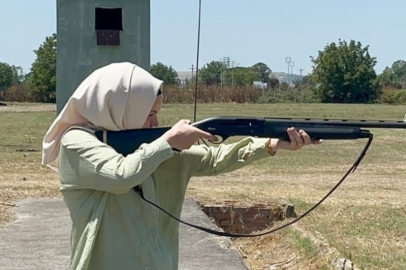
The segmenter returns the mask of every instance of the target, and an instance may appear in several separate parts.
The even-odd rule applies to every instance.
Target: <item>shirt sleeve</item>
[[[117,152],[111,147],[98,140],[94,135],[86,131],[78,129],[73,129],[66,133],[61,142],[61,151],[59,161],[60,162],[59,169],[62,185],[62,189],[91,189],[119,194],[128,192],[133,187],[140,184],[150,176],[161,163],[173,156],[173,152],[167,141],[160,138],[149,144],[144,144],[137,150],[133,153],[125,157]]]
[[[267,138],[261,138],[247,137],[235,143],[229,144],[221,144],[217,147],[213,146],[209,147],[205,145],[194,146],[188,150],[187,157],[191,163],[191,168],[195,168],[191,176],[211,176],[233,171],[253,163],[253,162],[271,156],[265,149],[265,145],[268,140]]]

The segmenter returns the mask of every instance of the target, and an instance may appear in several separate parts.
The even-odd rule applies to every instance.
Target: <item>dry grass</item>
[[[267,269],[330,269],[331,260],[340,256],[353,260],[359,269],[406,269],[406,208],[405,161],[406,139],[404,130],[373,130],[375,138],[370,150],[359,167],[329,199],[307,217],[294,226],[261,238],[234,240],[235,245],[245,257],[252,270]],[[202,203],[220,203],[231,199],[237,204],[289,202],[295,206],[296,213],[301,214],[315,203],[330,190],[352,164],[366,141],[354,141],[326,141],[323,145],[294,152],[281,152],[276,156],[240,170],[218,177],[192,179],[187,195]],[[0,172],[0,201],[14,203],[24,197],[58,196],[58,179],[50,170],[40,167],[41,151],[41,139],[55,116],[55,111],[40,112],[32,110],[24,114],[24,109],[18,108],[13,111],[0,111]],[[261,105],[239,104],[199,104],[198,119],[218,115],[314,117],[380,119],[403,119],[404,107],[379,105],[335,105],[267,104]],[[170,125],[182,118],[193,119],[193,105],[164,105],[161,121],[161,125]],[[0,205],[0,223],[10,222],[12,206]]]
[[[40,165],[41,159],[41,140],[53,118],[55,105],[16,103],[0,108],[0,170],[0,225],[9,222],[15,218],[12,211],[13,205],[18,205],[18,200],[29,197],[54,197],[60,195],[58,191],[59,187],[56,174],[51,173],[51,171],[44,168]]]
[[[25,198],[52,197],[58,197],[59,193],[58,188],[59,188],[56,176],[48,171],[40,172],[27,172],[23,166],[21,166],[0,175],[0,226],[15,219],[12,211],[12,207],[18,207],[18,201]]]
[[[55,104],[35,103],[24,103],[8,102],[7,105],[9,106],[0,106],[0,112],[30,112],[34,111],[39,112],[50,111],[56,111],[56,106]]]
[[[365,265],[370,270],[375,264],[377,269],[403,269],[406,265],[404,260],[405,256],[404,252],[406,229],[406,222],[403,217],[406,213],[404,206],[406,202],[404,181],[396,176],[374,176],[356,172],[326,201],[307,217],[299,222],[297,227],[307,232],[317,233],[315,237],[322,236],[326,239],[325,244],[335,247],[338,251],[333,253],[353,259],[357,265]],[[298,214],[303,213],[325,195],[340,178],[342,174],[333,174],[321,177],[314,174],[304,174],[299,177],[281,174],[277,175],[258,174],[254,175],[248,171],[241,171],[240,175],[231,174],[221,178],[193,179],[188,193],[202,203],[222,202],[228,199],[241,204],[279,202],[277,203],[293,203]],[[295,234],[291,230],[260,238],[236,240],[236,245],[242,248],[249,256],[251,269],[269,269],[269,265],[281,260],[289,261],[293,254],[303,259],[296,261],[297,267],[288,269],[320,269],[320,261],[327,267],[326,260],[330,262],[333,258],[326,258],[325,252],[317,251],[307,251],[308,255],[302,254],[296,249],[292,249],[292,245],[301,243],[301,230]],[[262,267],[264,260],[255,258],[260,250],[267,259],[266,266]],[[398,263],[398,268],[391,268],[391,263]],[[275,251],[274,246],[278,247],[277,256],[272,255]],[[285,249],[287,254],[282,255]]]

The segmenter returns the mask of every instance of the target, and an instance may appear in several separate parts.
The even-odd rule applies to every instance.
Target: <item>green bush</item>
[[[406,89],[396,90],[390,89],[392,90],[383,90],[383,91],[379,99],[379,103],[396,105],[401,104],[406,104]]]

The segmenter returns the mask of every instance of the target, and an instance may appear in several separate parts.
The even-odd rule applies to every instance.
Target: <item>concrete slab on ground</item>
[[[15,221],[0,228],[0,270],[69,270],[70,238],[71,223],[68,211],[63,201],[59,199],[27,199],[18,203],[19,207],[14,207],[17,217]],[[180,270],[214,270],[218,269],[225,270],[248,270],[238,252],[232,247],[229,239],[212,235],[181,224],[180,229]],[[193,200],[187,199],[184,203],[182,215],[182,220],[193,224],[219,230],[200,209]]]

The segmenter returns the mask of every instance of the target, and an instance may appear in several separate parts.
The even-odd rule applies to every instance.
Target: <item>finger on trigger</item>
[[[217,141],[218,139],[217,137],[207,132],[200,130],[201,134],[201,138],[202,137],[209,140],[213,141]]]

